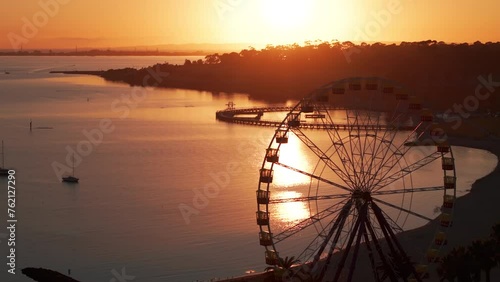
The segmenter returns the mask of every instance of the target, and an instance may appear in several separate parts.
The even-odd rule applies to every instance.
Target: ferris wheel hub
[[[366,191],[363,191],[359,189],[355,189],[353,193],[352,194],[352,198],[355,199],[362,199],[366,201],[370,201],[371,199],[371,193]]]

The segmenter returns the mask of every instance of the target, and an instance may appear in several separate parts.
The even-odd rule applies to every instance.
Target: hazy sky
[[[1,17],[0,26],[0,49],[24,48],[29,49],[43,48],[106,47],[188,43],[250,43],[258,48],[267,44],[302,43],[307,40],[374,41],[415,41],[431,39],[448,42],[500,41],[500,0],[471,1],[467,0],[275,0],[65,0],[2,0],[0,4]],[[44,9],[40,3],[48,3]]]

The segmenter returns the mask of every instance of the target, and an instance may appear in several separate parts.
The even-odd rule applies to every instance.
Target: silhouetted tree
[[[279,258],[279,262],[278,265],[267,267],[265,269],[266,272],[271,271],[273,272],[274,281],[281,281],[284,274],[288,271],[295,265],[301,261],[296,259],[295,260],[295,256],[289,257],[288,256],[283,259],[284,258]]]
[[[471,262],[470,257],[465,247],[460,246],[455,248],[451,250],[449,254],[442,258],[438,269],[438,273],[441,277],[441,281],[455,281],[456,277],[458,282],[472,282],[471,271]]]
[[[205,58],[205,63],[208,64],[217,64],[221,62],[220,57],[218,53],[215,54],[209,55],[208,54]]]
[[[487,240],[476,240],[469,246],[468,250],[473,261],[478,263],[479,268],[485,273],[486,282],[491,282],[490,277],[491,269],[495,267],[497,263],[495,260],[495,250],[496,242],[492,239]]]
[[[498,242],[500,242],[500,224],[497,224],[492,227],[490,237]]]

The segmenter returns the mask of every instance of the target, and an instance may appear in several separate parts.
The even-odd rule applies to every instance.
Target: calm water
[[[45,267],[65,273],[70,269],[73,277],[82,281],[109,281],[115,277],[113,270],[120,272],[123,268],[138,281],[191,281],[242,275],[248,270],[262,271],[265,267],[262,247],[258,243],[258,228],[255,222],[255,195],[259,170],[265,150],[273,133],[273,129],[226,124],[215,121],[215,111],[221,109],[228,100],[236,101],[237,107],[262,106],[263,102],[249,100],[248,95],[200,92],[184,90],[163,90],[132,88],[126,85],[106,82],[98,77],[54,75],[47,72],[56,69],[105,69],[132,66],[141,67],[160,62],[182,63],[185,58],[167,57],[97,57],[93,58],[71,57],[28,57],[18,58],[0,57],[0,137],[5,143],[6,166],[17,169],[17,267]],[[458,192],[464,194],[474,180],[490,172],[496,164],[496,157],[485,151],[454,147],[459,177]],[[76,160],[76,175],[81,178],[78,186],[60,183],[52,164],[71,165],[71,150],[84,150],[86,156]],[[441,202],[440,196],[432,193],[414,198],[414,208],[429,216],[436,216],[432,210]],[[6,275],[7,242],[1,236],[0,251],[2,258],[0,281],[31,281],[19,276]],[[198,192],[215,182],[219,187],[207,201],[196,202]],[[283,191],[294,191],[294,185],[303,185],[305,180],[281,177]],[[200,207],[186,221],[179,209],[182,204]],[[1,192],[0,226],[6,224],[6,192]],[[90,146],[81,146],[89,131],[103,141]],[[284,224],[292,217],[287,212],[298,208],[293,206],[281,210]],[[109,119],[108,132],[96,135],[102,121]],[[442,172],[429,166],[427,173],[442,179]],[[423,223],[409,218],[408,227],[415,227]],[[296,158],[289,161],[307,162],[307,155]],[[302,151],[299,144],[290,154]],[[29,132],[30,118],[35,129]],[[3,74],[4,68],[12,74]],[[4,179],[0,185],[7,186]]]

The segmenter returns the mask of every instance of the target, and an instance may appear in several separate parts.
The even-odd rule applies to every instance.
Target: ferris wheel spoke
[[[385,173],[382,177],[374,182],[372,186],[375,189],[372,191],[377,191],[383,188],[413,172],[416,171],[429,164],[441,157],[441,152],[435,152],[405,167],[400,170],[395,172],[389,176],[386,177],[390,170]]]
[[[359,167],[359,163],[362,162],[360,155],[362,155],[360,151],[357,155],[355,152],[357,145],[361,143],[360,138],[361,138],[360,129],[360,124],[358,124],[358,115],[356,110],[351,110],[347,109],[346,114],[348,129],[348,136],[350,143],[350,153],[352,165],[355,177],[356,186],[360,187],[359,186],[359,178],[360,178],[359,174],[360,172]],[[349,113],[350,111],[354,112],[354,116],[350,116]],[[352,131],[356,130],[356,132]]]
[[[343,185],[339,184],[321,177],[304,171],[290,166],[286,165],[282,163],[277,162],[275,164],[288,169],[302,174],[307,176],[318,180],[333,186],[350,192],[352,189]]]
[[[397,122],[395,126],[393,123],[397,120],[404,120],[406,116],[404,112],[398,113],[395,111],[393,114],[393,120],[388,123],[394,126],[388,126],[384,132],[384,133],[378,146],[374,156],[378,156],[381,152],[383,157],[379,158],[379,162],[372,163],[369,170],[369,175],[373,169],[377,170],[372,175],[378,174],[381,169],[386,166],[386,162],[390,160],[390,158],[386,160],[387,156],[392,157],[393,155],[388,153],[392,151],[390,150],[390,146],[381,146],[384,144],[393,144],[398,132],[399,132],[403,122]],[[423,123],[419,123],[407,136],[405,140],[399,145],[395,151],[401,152],[401,148],[409,139],[419,128]],[[401,157],[406,153],[405,151]],[[389,136],[386,134],[389,133]],[[382,151],[380,152],[380,148]]]
[[[415,212],[396,205],[390,203],[376,198],[371,198],[375,201],[385,205],[393,208],[407,213],[414,216],[424,219],[428,221],[432,221],[432,219],[420,214]]]
[[[372,159],[367,170],[365,171],[364,180],[363,178],[364,187],[370,192],[373,188],[373,179],[377,177],[383,170],[381,164],[384,158],[386,158],[386,153],[391,152],[390,147],[391,141],[384,140],[380,140],[379,144],[380,143],[386,144],[384,153],[378,152],[374,153],[371,157]],[[394,163],[388,163],[390,164],[385,164],[386,168],[390,167]]]
[[[377,117],[374,132],[372,135],[367,133],[365,139],[365,145],[363,150],[364,154],[363,155],[363,160],[367,153],[369,157],[369,161],[366,163],[367,167],[363,167],[363,176],[361,180],[361,184],[366,190],[368,187],[369,174],[374,161],[377,157],[376,146],[378,138],[377,137],[379,133],[380,119],[380,114],[378,114]],[[368,143],[367,140],[371,140]]]
[[[372,190],[374,186],[375,187],[374,183],[380,182],[379,181],[394,169],[394,167],[398,165],[401,159],[403,159],[408,150],[400,151],[397,149],[393,150],[389,144],[386,149],[386,153],[384,155],[383,159],[378,163],[378,167],[374,170],[370,170],[368,178],[369,188],[370,186]],[[382,175],[382,177],[378,176]]]
[[[373,141],[372,142],[373,144],[370,162],[364,178],[363,180],[365,187],[369,187],[370,182],[372,175],[372,171],[374,167],[378,164],[383,161],[386,156],[388,152],[388,146],[384,146],[384,144],[391,144],[396,136],[397,131],[393,131],[389,128],[386,128],[381,138],[379,136],[379,132],[378,127],[372,137]],[[380,124],[380,115],[377,120],[377,125]],[[387,133],[392,134],[388,140],[387,138]],[[386,148],[386,150],[381,150],[381,148]]]
[[[404,231],[402,227],[395,221],[384,212],[386,211],[381,210],[382,213],[386,219],[388,224],[390,225],[392,229],[398,231],[396,232],[400,233]]]
[[[445,190],[445,186],[431,186],[429,187],[410,188],[404,189],[384,190],[377,190],[372,192],[371,194],[372,196],[381,195],[391,195],[396,194],[421,192],[440,191]]]
[[[366,175],[368,176],[367,183],[371,183],[371,176],[376,175],[381,167],[390,151],[390,144],[393,144],[399,128],[397,127],[393,128],[387,127],[383,134],[377,147],[374,151],[371,162]],[[402,113],[400,113],[397,118],[401,117]],[[372,174],[373,169],[376,171]]]
[[[347,184],[354,185],[354,181],[348,173],[344,171],[332,160],[312,141],[300,130],[297,127],[291,130],[307,147],[309,147],[312,152],[323,162],[342,180]]]
[[[342,201],[341,201],[333,206],[326,209],[301,221],[294,225],[290,227],[275,235],[273,238],[274,243],[277,244],[282,241],[295,234],[302,230],[303,230],[324,219],[342,210],[345,206],[338,207],[343,204],[348,200],[347,203],[351,202],[347,199]]]
[[[386,152],[383,158],[380,165],[371,178],[371,187],[374,187],[373,183],[377,181],[375,176],[381,174],[383,175],[382,179],[393,169],[406,154],[411,148],[411,146],[407,146],[406,143],[409,142],[410,138],[418,129],[422,123],[421,121],[418,126],[409,134],[407,136],[393,151],[389,145]],[[392,151],[392,152],[386,160],[388,151]],[[394,137],[393,139],[390,144],[393,144]],[[390,161],[393,164],[389,164]],[[416,137],[419,138],[419,136]]]
[[[404,193],[402,194],[410,193],[412,198],[414,192],[418,193],[421,192],[436,191],[443,190],[445,186],[434,186],[436,187],[431,187],[409,188],[409,189],[405,187],[403,189],[391,190],[386,190],[375,192],[376,193],[371,193],[372,196],[381,195],[392,195],[399,194]],[[401,215],[401,211],[400,211],[396,218],[396,220],[394,220],[388,216],[386,217],[388,218],[394,223],[395,229],[399,229],[400,233],[401,232],[403,231],[399,224],[397,223]],[[403,223],[402,221],[401,226],[404,226],[406,222],[408,219],[409,214],[407,213],[406,212],[406,216],[402,216],[404,217]],[[412,203],[410,200],[410,204],[407,208],[411,211]],[[405,200],[400,204],[403,205],[404,201]],[[404,199],[404,194],[402,199]]]
[[[346,172],[353,171],[356,176],[355,170],[354,163],[351,156],[348,152],[345,146],[343,139],[337,130],[333,130],[330,126],[325,126],[327,132],[330,139],[332,143],[335,148],[335,152],[337,152],[341,160],[341,163],[345,171]],[[331,125],[335,124],[329,110],[325,107],[324,109],[326,113],[325,118],[326,119],[322,119],[323,124],[327,125]]]
[[[317,196],[303,197],[299,197],[280,199],[271,199],[268,204],[276,204],[292,202],[299,202],[312,201],[323,200],[340,199],[344,199],[352,196],[352,194],[336,194],[332,195],[325,195]]]

